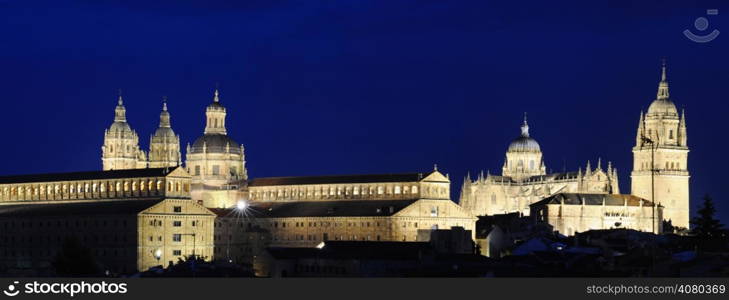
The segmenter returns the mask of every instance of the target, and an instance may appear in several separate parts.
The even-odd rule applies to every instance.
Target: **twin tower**
[[[192,188],[191,195],[194,199],[204,202],[223,201],[227,203],[214,203],[228,208],[230,201],[238,195],[216,195],[227,191],[234,193],[247,179],[247,171],[245,165],[244,147],[228,136],[225,123],[227,114],[226,109],[220,102],[218,89],[214,93],[213,101],[206,107],[206,124],[204,132],[192,145],[187,145],[185,168],[192,176]],[[139,148],[139,137],[126,120],[126,109],[120,94],[115,111],[114,122],[105,130],[102,151],[103,170],[111,170],[149,168],[161,168],[182,166],[182,157],[180,147],[180,137],[173,131],[166,101],[163,104],[159,125],[150,140],[150,148],[148,153]]]

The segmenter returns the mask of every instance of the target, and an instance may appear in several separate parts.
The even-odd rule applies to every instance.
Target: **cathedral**
[[[508,146],[501,176],[481,173],[475,181],[467,175],[461,188],[460,205],[472,214],[478,216],[514,213],[529,215],[538,212],[539,216],[533,216],[536,220],[547,222],[563,234],[572,234],[579,231],[612,228],[612,224],[622,224],[634,229],[656,232],[661,232],[661,226],[656,224],[656,219],[670,221],[673,226],[680,228],[689,228],[689,173],[687,167],[688,154],[686,121],[684,112],[679,113],[669,94],[665,63],[661,70],[661,77],[656,98],[650,105],[646,113],[641,112],[633,151],[633,170],[631,174],[631,195],[620,195],[617,171],[610,162],[604,170],[599,159],[594,170],[588,161],[586,168],[571,172],[547,174],[539,142],[531,137],[526,116],[521,127],[521,134]],[[609,210],[610,206],[623,206],[621,211]],[[576,206],[577,210],[566,206]]]
[[[220,102],[219,90],[215,89],[212,103],[206,107],[206,122],[203,135],[187,146],[185,169],[192,175],[191,194],[192,199],[207,207],[231,207],[244,196],[247,173],[245,162],[244,147],[228,136],[225,123],[226,119],[226,109]],[[123,104],[122,96],[120,94],[115,112],[114,122],[105,132],[102,153],[103,170],[113,170],[151,168],[170,168],[182,166],[182,157],[180,149],[180,138],[171,127],[171,117],[164,99],[158,127],[150,140],[150,148],[148,154],[140,149],[138,135],[126,121],[126,109]]]
[[[631,194],[653,201],[665,207],[664,220],[670,220],[673,226],[689,228],[689,175],[687,163],[688,159],[687,131],[685,115],[683,111],[679,114],[675,104],[670,97],[665,64],[664,64],[656,98],[650,105],[646,113],[641,112],[636,137],[636,143],[633,149],[633,170],[631,174]]]
[[[467,175],[461,188],[459,203],[450,200],[450,177],[438,171],[385,174],[277,177],[248,179],[244,147],[229,136],[226,126],[227,112],[217,88],[205,110],[205,125],[202,135],[187,145],[183,166],[180,137],[173,129],[166,99],[162,103],[158,126],[151,137],[148,152],[140,148],[138,135],[128,122],[122,95],[118,97],[113,123],[105,130],[101,156],[103,171],[0,176],[0,246],[0,274],[41,274],[36,270],[52,270],[51,263],[65,239],[72,235],[94,250],[93,256],[109,271],[129,273],[179,259],[187,255],[200,255],[206,258],[260,264],[268,247],[316,247],[326,241],[373,241],[424,242],[434,230],[457,229],[475,238],[477,216],[516,213],[537,223],[544,223],[565,236],[596,229],[625,228],[660,234],[665,220],[676,227],[689,228],[689,185],[687,131],[685,113],[679,113],[671,97],[664,64],[657,95],[646,112],[640,114],[633,153],[630,195],[620,194],[617,170],[609,161],[604,168],[601,160],[572,172],[548,173],[540,144],[532,137],[526,115],[519,134],[508,146],[500,175],[480,174],[475,180]]]
[[[600,158],[594,169],[588,160],[584,172],[581,168],[573,172],[567,172],[547,174],[542,152],[539,143],[530,136],[528,123],[525,116],[521,129],[521,135],[511,142],[507,149],[501,176],[488,173],[485,177],[482,172],[476,180],[472,180],[468,174],[464,180],[460,196],[460,205],[475,215],[490,215],[512,213],[516,212],[528,216],[530,212],[530,205],[547,197],[559,193],[591,193],[614,194],[619,193],[617,170],[608,161],[607,168],[603,169]]]

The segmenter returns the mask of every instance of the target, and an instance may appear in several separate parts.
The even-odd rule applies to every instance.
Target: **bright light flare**
[[[243,200],[239,200],[236,204],[236,208],[241,211],[245,211],[248,207],[248,203],[247,202]]]

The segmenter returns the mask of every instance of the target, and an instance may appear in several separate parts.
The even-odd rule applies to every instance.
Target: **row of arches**
[[[127,179],[123,180],[93,181],[76,182],[50,183],[8,184],[0,185],[0,198],[3,200],[32,200],[53,198],[70,199],[97,198],[127,196],[139,196],[140,194],[157,195],[166,192],[189,192],[189,184],[178,181],[164,181],[160,179]]]

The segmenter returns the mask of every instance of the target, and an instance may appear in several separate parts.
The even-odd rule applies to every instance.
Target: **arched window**
[[[401,194],[401,186],[395,186],[394,189],[394,193],[397,194]]]
[[[154,182],[151,180],[149,180],[148,183],[148,190],[152,191],[154,188]]]
[[[145,191],[146,189],[146,185],[144,181],[145,180],[141,180],[139,183],[140,191]]]
[[[121,192],[121,184],[120,182],[116,182],[115,191],[116,192]]]
[[[180,191],[180,184],[178,181],[175,185],[175,191],[178,192]]]
[[[414,185],[415,186],[412,186],[411,190],[412,194],[417,194],[418,192],[418,187]]]
[[[124,191],[124,192],[128,192],[130,188],[129,183],[128,181],[124,181],[123,185]]]
[[[517,164],[518,168],[523,168],[524,166],[523,160],[519,159]]]
[[[89,184],[87,183],[85,183],[84,186],[84,192],[88,193],[90,188]]]
[[[529,164],[529,168],[530,170],[534,170],[535,168],[535,164],[534,160],[530,160]]]
[[[163,190],[162,183],[162,181],[158,180],[156,184],[156,188],[158,191]]]
[[[75,185],[71,184],[73,185],[70,185],[70,192],[71,194],[75,193]]]
[[[384,193],[384,187],[382,186],[378,186],[377,189],[377,194],[381,195],[382,194]]]
[[[669,130],[669,139],[673,139],[673,130],[671,130],[673,129]]]
[[[106,182],[102,182],[100,185],[100,192],[102,192],[102,193],[106,191]]]
[[[97,183],[93,183],[92,187],[92,191],[94,192],[98,192],[98,188]]]
[[[137,182],[135,181],[133,182],[132,183],[132,191],[136,191],[137,189]]]

